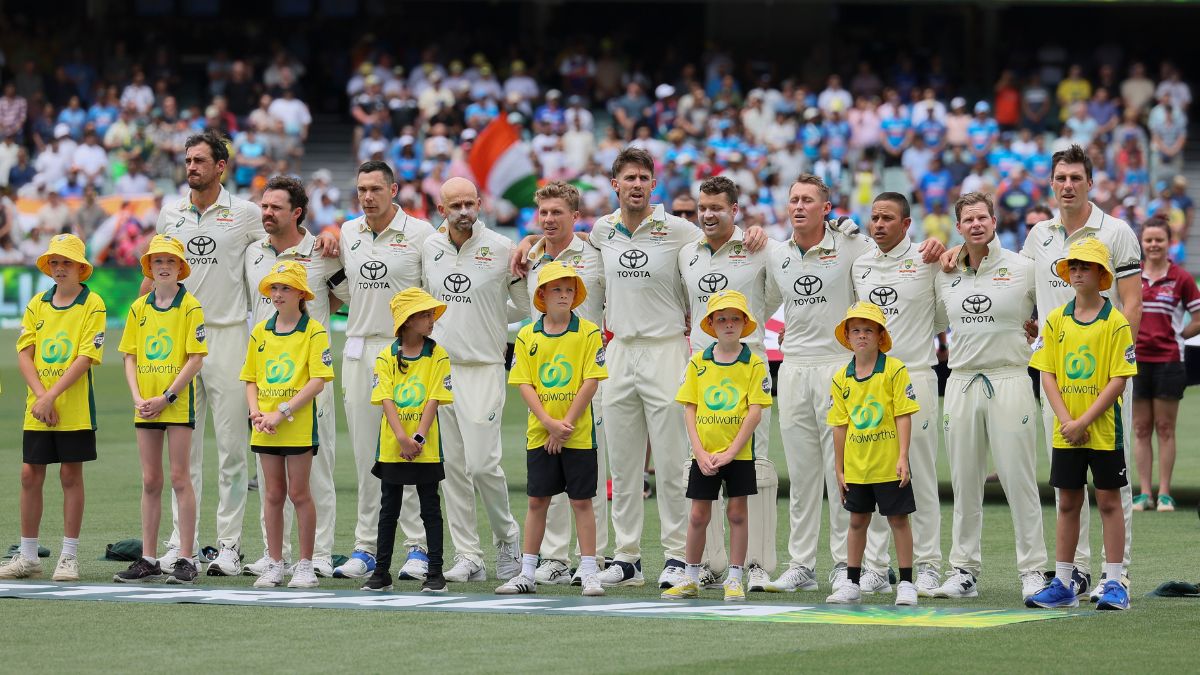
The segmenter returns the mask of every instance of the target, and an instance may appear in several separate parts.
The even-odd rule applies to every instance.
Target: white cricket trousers
[[[439,408],[439,422],[445,469],[444,496],[447,519],[455,552],[482,566],[484,562],[478,530],[475,491],[479,492],[491,526],[493,545],[519,543],[519,528],[511,512],[506,477],[501,467],[502,449],[501,427],[507,386],[505,367],[501,364],[457,365],[451,362],[453,404]]]
[[[1017,367],[973,372],[961,369],[950,376],[946,389],[943,422],[950,463],[954,502],[950,564],[979,576],[982,570],[981,551],[983,489],[987,474],[989,449],[1009,506],[1015,534],[1015,548],[1018,573],[1045,571],[1047,559],[1036,473],[1037,408],[1026,367]]]
[[[757,493],[747,497],[748,544],[745,565],[756,564],[773,574],[777,564],[776,546],[777,498],[778,477],[773,464],[768,457],[772,411],[772,407],[763,407],[761,420],[754,433],[754,454],[756,475]],[[719,573],[729,565],[728,553],[725,543],[725,502],[722,496],[714,504],[711,520],[706,532],[704,558],[714,572]],[[751,348],[766,366],[768,362],[764,349]],[[690,471],[691,455],[685,459],[685,470]]]
[[[313,559],[332,563],[336,515],[336,493],[333,478],[333,471],[335,463],[336,420],[333,383],[327,383],[315,400],[317,408],[319,450],[312,462],[309,483],[316,511],[316,526]],[[290,500],[285,500],[283,514],[284,532],[282,554],[285,560],[291,560],[291,533],[294,520],[294,508]],[[260,523],[262,531],[264,557],[267,553],[267,534],[265,524],[265,503],[260,489]],[[263,475],[261,459],[256,453],[255,459],[259,477]]]
[[[651,446],[656,474],[656,498],[660,523],[660,540],[666,559],[684,560],[687,525],[687,512],[685,460],[689,454],[683,406],[675,401],[690,352],[686,340],[681,336],[665,338],[618,338],[609,343],[607,350],[608,379],[605,384],[603,405],[613,488],[612,511],[615,544],[614,559],[631,564],[641,559],[641,540],[644,522],[643,478],[647,440]]]
[[[1074,562],[1085,574],[1091,572],[1090,519],[1091,513],[1089,488],[1085,484],[1084,491],[1084,500],[1080,515],[1080,530]],[[1121,416],[1123,449],[1127,468],[1131,467],[1130,454],[1133,445],[1132,402],[1133,378],[1128,378],[1121,402]],[[1125,525],[1125,542],[1123,556],[1123,563],[1127,570],[1131,562],[1132,534],[1132,480],[1120,489],[1121,502]],[[1042,409],[1047,452],[1052,456],[1053,450],[1053,431],[1058,426],[1053,410],[1048,403],[1043,390]],[[1058,503],[1059,491],[1055,489],[1056,507]]]
[[[819,535],[823,492],[827,493],[829,508],[829,547],[834,564],[847,562],[849,515],[841,503],[834,465],[833,429],[826,422],[829,409],[831,384],[837,371],[846,367],[852,355],[844,357],[820,360],[813,359],[799,365],[785,358],[779,369],[778,404],[781,436],[790,479],[789,509],[790,531],[788,546],[790,565],[816,570],[816,554]],[[865,567],[881,572],[887,569],[888,526],[885,518],[872,518],[863,563]]]
[[[600,381],[592,400],[592,412],[596,428],[595,433],[597,449],[597,494],[592,500],[593,511],[596,527],[596,551],[601,556],[608,546],[607,446],[604,424],[602,399],[605,381]],[[569,548],[573,514],[567,494],[563,493],[552,497],[547,514],[546,526],[540,553],[542,559],[558,560],[567,564],[570,560]],[[576,553],[578,554],[578,543],[576,543]]]
[[[381,482],[371,472],[376,460],[383,409],[371,403],[375,360],[380,351],[394,342],[393,338],[373,337],[365,338],[360,357],[353,358],[349,346],[351,337],[343,352],[341,381],[349,435],[353,453],[357,483],[357,511],[354,548],[373,554],[377,552],[378,521],[381,499]],[[398,524],[405,536],[404,545],[426,547],[424,529],[419,517],[419,502],[415,490],[405,490]],[[318,512],[318,534],[320,531],[320,513]]]
[[[195,425],[190,448],[190,474],[196,500],[196,536],[193,551],[198,556],[200,535],[199,518],[203,488],[204,444],[207,412],[212,412],[218,457],[218,503],[216,515],[216,533],[219,546],[240,547],[244,513],[247,500],[249,436],[246,384],[239,379],[245,357],[249,334],[245,322],[229,326],[205,326],[209,352],[194,382],[195,402]],[[175,492],[171,491],[173,530],[168,541],[171,547],[179,546],[178,510]]]

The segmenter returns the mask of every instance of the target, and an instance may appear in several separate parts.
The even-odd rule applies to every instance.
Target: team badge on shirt
[[[448,391],[452,391],[452,380],[450,375],[447,375],[443,381],[443,387]]]
[[[1132,344],[1125,351],[1124,357],[1127,362],[1131,364],[1135,363],[1136,359],[1135,348]]]
[[[605,366],[606,355],[605,348],[601,347],[596,353],[595,359],[595,363],[600,366]]]
[[[195,338],[197,342],[202,343],[206,340],[206,329],[204,324],[200,324],[195,330]]]
[[[765,393],[769,393],[771,388],[771,384],[770,377],[768,376],[763,378],[761,385],[762,391]]]
[[[913,385],[911,383],[907,385],[905,392],[906,397],[910,400],[916,401],[917,399]]]
[[[95,335],[93,342],[95,348],[100,348],[104,344],[105,338],[105,333],[102,331]]]
[[[333,360],[332,355],[330,349],[325,349],[322,354],[322,361],[324,365],[329,366],[331,365]]]

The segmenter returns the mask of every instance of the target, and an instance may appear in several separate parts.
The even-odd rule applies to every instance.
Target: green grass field
[[[1185,669],[1198,621],[1196,601],[1143,598],[1161,580],[1200,578],[1195,557],[1200,533],[1192,503],[1182,503],[1177,514],[1136,513],[1133,610],[985,629],[954,629],[681,621],[644,619],[325,610],[123,603],[0,601],[0,643],[6,667],[47,672],[111,670],[116,665],[162,672],[186,672],[198,669],[311,672],[391,670],[621,672],[793,671],[805,666],[852,672],[946,671],[1047,672],[1138,669],[1168,671]],[[105,544],[139,535],[139,471],[126,391],[115,348],[110,348],[96,382],[101,460],[86,467],[87,505],[80,553],[84,582],[106,582],[125,565],[101,560]],[[0,480],[0,544],[17,542],[17,491],[23,393],[13,351],[15,331],[0,331],[0,429],[9,458]],[[1007,609],[1020,606],[1009,515],[1003,503],[985,506],[984,569],[979,599],[963,601],[921,600],[925,605]],[[514,512],[524,520],[523,410],[512,393],[505,414],[505,461]],[[348,437],[340,430],[337,475],[339,514],[338,552],[347,554],[352,542],[355,485]],[[1181,451],[1175,478],[1180,488],[1200,488],[1200,459],[1194,451],[1200,405],[1185,399],[1179,432]],[[647,600],[658,598],[652,583],[662,566],[655,509],[648,505],[644,539],[647,586],[640,589],[610,589],[610,596]],[[48,476],[41,542],[53,551],[51,569],[61,542],[61,489]],[[827,593],[828,548],[820,547],[821,592],[751,596],[750,602],[821,603]],[[201,543],[212,544],[215,500],[212,480],[202,506]],[[247,515],[243,546],[248,560],[257,558],[262,548],[256,517]],[[453,585],[452,591],[490,594],[496,582]],[[204,584],[249,587],[251,579],[200,578]],[[943,504],[943,552],[949,549],[951,511],[949,502]],[[1047,506],[1043,519],[1052,560],[1054,512]],[[779,549],[784,551],[787,534],[786,504],[780,504]],[[322,580],[322,589],[356,589],[350,580]],[[786,476],[776,428],[770,454]],[[215,474],[215,450],[210,441],[205,475]],[[258,513],[258,495],[251,494],[246,513]],[[578,589],[553,587],[540,592],[577,594]],[[1093,518],[1093,542],[1099,547],[1099,518]],[[893,596],[883,596],[866,602],[890,602]]]

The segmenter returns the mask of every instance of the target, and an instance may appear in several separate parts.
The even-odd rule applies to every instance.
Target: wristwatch
[[[426,441],[425,437],[419,433],[414,433],[411,438],[419,445],[423,446]]]
[[[294,421],[291,408],[288,402],[284,401],[278,405],[278,411],[284,415],[289,422]]]
[[[178,400],[178,395],[168,389],[163,392],[163,396],[165,397],[168,404],[173,404]]]

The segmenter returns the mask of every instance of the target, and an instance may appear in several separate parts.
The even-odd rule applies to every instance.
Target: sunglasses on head
[[[672,215],[679,217],[688,217],[695,216],[698,212],[694,209],[677,209],[672,211]]]

